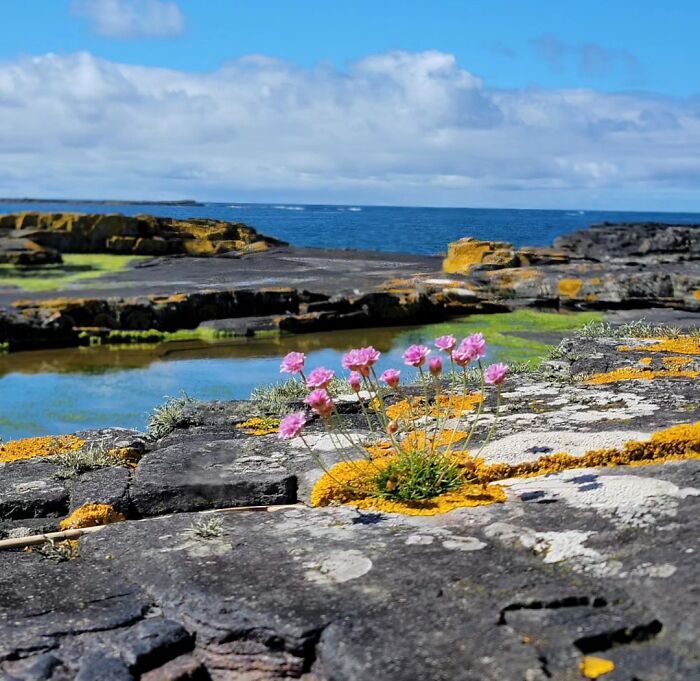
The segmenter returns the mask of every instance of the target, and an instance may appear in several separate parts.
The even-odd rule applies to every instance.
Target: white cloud
[[[158,37],[171,36],[181,33],[184,27],[184,20],[177,3],[160,0],[72,0],[71,11],[74,15],[86,18],[94,32],[107,37],[120,38]]]
[[[189,197],[226,200],[291,200],[459,205],[654,207],[669,209],[693,205],[700,210],[700,101],[639,94],[614,94],[585,90],[507,90],[490,88],[458,65],[453,55],[433,51],[420,53],[394,52],[366,57],[340,72],[329,65],[306,70],[268,57],[248,56],[203,74],[111,63],[85,53],[64,56],[48,55],[0,65],[0,114],[6,134],[0,144],[0,195],[42,195],[132,197]]]

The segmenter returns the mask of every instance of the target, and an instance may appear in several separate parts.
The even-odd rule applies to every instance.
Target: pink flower
[[[464,367],[469,364],[472,358],[471,352],[461,346],[452,352],[452,358],[455,363],[460,367]]]
[[[406,365],[415,367],[417,368],[422,366],[425,362],[427,356],[430,352],[429,348],[423,345],[412,345],[403,353],[403,358]]]
[[[361,375],[356,372],[352,372],[349,377],[348,381],[352,389],[355,393],[359,393],[361,389],[362,382],[361,381]]]
[[[430,373],[434,376],[438,376],[441,374],[443,366],[442,365],[442,359],[438,356],[428,359],[428,368]]]
[[[371,346],[363,348],[354,349],[347,353],[342,360],[342,366],[347,369],[358,372],[364,376],[369,375],[369,369],[379,360],[381,353]]]
[[[282,439],[290,439],[296,437],[301,431],[306,422],[305,416],[302,412],[298,412],[289,415],[283,418],[279,426],[279,437]]]
[[[303,370],[306,357],[304,353],[296,352],[289,352],[284,358],[280,366],[280,373],[286,373],[295,374],[300,372]]]
[[[305,399],[304,402],[309,405],[314,412],[322,416],[328,416],[331,412],[333,408],[333,402],[329,394],[324,388],[313,390]]]
[[[438,349],[445,352],[449,354],[456,346],[457,342],[456,338],[452,335],[445,335],[435,339],[434,344]]]
[[[486,343],[482,333],[475,333],[464,339],[460,345],[460,349],[462,349],[469,354],[472,360],[476,360],[484,357],[486,353]]]
[[[381,380],[385,382],[389,387],[395,388],[399,385],[400,379],[400,371],[391,368],[384,371],[381,376]]]
[[[506,377],[509,370],[507,364],[497,363],[488,366],[484,374],[484,380],[486,384],[495,385],[500,385]]]
[[[320,367],[313,370],[307,377],[306,382],[307,387],[314,389],[319,388],[326,388],[334,377],[335,376],[334,372],[323,367]]]

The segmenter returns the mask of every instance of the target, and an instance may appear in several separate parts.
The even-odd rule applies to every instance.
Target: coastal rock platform
[[[24,293],[13,287],[0,288],[0,343],[11,350],[72,346],[91,343],[143,341],[142,333],[158,334],[198,329],[220,336],[251,336],[260,333],[298,333],[341,329],[429,323],[478,312],[505,311],[526,307],[555,310],[635,310],[655,307],[700,313],[700,266],[698,225],[600,225],[557,240],[554,248],[514,248],[510,244],[478,241],[468,238],[450,245],[447,258],[385,253],[287,247],[250,231],[250,240],[262,246],[236,252],[188,251],[189,256],[165,254],[135,263],[122,271],[73,283],[59,291]],[[215,244],[217,234],[247,226],[212,227],[196,224],[207,244]]]
[[[28,456],[29,445],[6,443],[1,450],[0,534],[12,538],[68,526],[115,521],[71,546],[34,547],[31,551],[0,551],[0,679],[41,679],[199,679],[261,681],[303,679],[307,681],[522,680],[688,681],[700,677],[700,566],[700,404],[697,397],[700,357],[697,335],[656,338],[578,337],[565,340],[537,372],[514,375],[504,386],[504,406],[496,437],[481,454],[488,463],[519,466],[562,451],[588,462],[592,452],[638,451],[664,455],[617,465],[591,465],[502,479],[506,501],[430,515],[407,515],[349,505],[311,507],[309,493],[323,472],[302,445],[245,427],[252,417],[265,417],[251,401],[189,404],[158,439],[119,429],[75,433],[75,439],[35,444],[44,456]],[[90,471],[67,470],[65,459],[97,445],[121,460]],[[316,454],[331,466],[338,457],[318,421],[309,425],[307,439]],[[347,429],[360,437],[371,438],[349,395],[343,409]],[[483,440],[491,423],[487,420],[477,430],[475,445]],[[475,414],[465,410],[459,422],[468,428]]]

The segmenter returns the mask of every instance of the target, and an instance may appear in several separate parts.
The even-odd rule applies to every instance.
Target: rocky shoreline
[[[11,680],[107,679],[281,681],[294,678],[312,681],[525,679],[532,681],[591,678],[685,681],[700,675],[696,632],[700,628],[697,560],[700,489],[700,405],[697,400],[700,353],[698,335],[627,337],[617,328],[601,328],[600,333],[566,339],[537,372],[510,376],[504,390],[504,409],[496,437],[482,452],[487,463],[519,466],[562,451],[587,463],[594,452],[600,464],[501,480],[506,501],[434,515],[413,516],[348,506],[310,507],[311,491],[323,472],[301,444],[276,438],[273,415],[252,402],[180,403],[161,413],[151,434],[115,429],[81,432],[69,437],[7,443],[0,448],[0,537],[14,537],[107,522],[112,524],[75,542],[0,553],[0,678]],[[337,397],[348,431],[372,439],[353,396]],[[306,438],[328,467],[339,456],[317,421],[312,421]],[[639,452],[623,466],[606,463],[606,452]],[[486,437],[489,421],[476,432],[475,447]],[[460,417],[466,430],[475,416],[467,408]],[[219,511],[252,506],[259,511]]]
[[[607,310],[661,308],[700,313],[700,228],[696,225],[597,225],[557,240],[553,248],[516,248],[503,242],[483,242],[468,238],[450,244],[446,258],[287,247],[244,226],[200,220],[179,221],[142,217],[23,214],[0,217],[6,256],[12,262],[22,262],[17,254],[19,235],[30,242],[23,251],[49,260],[72,248],[134,254],[166,253],[127,270],[49,294],[26,295],[11,289],[0,290],[0,344],[11,350],[60,347],[109,341],[113,332],[169,332],[181,329],[211,328],[223,335],[254,335],[259,332],[296,333],[361,327],[427,323],[476,312],[507,311],[524,307],[559,310]],[[116,335],[121,343],[128,339],[123,333]]]

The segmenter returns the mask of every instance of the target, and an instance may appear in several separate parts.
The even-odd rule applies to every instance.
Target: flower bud
[[[387,432],[390,434],[395,434],[398,430],[398,422],[395,420],[393,420],[388,423],[387,428]]]

